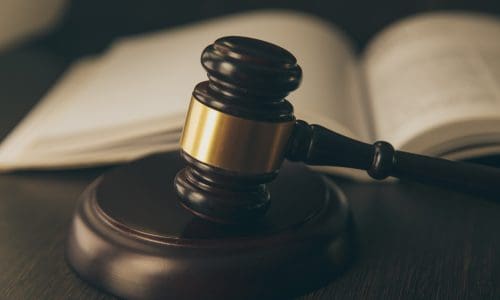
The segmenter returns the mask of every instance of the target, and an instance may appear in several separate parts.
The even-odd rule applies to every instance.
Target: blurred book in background
[[[0,50],[12,47],[24,41],[47,32],[53,28],[61,19],[69,3],[69,0],[0,0]]]
[[[216,39],[226,35],[243,35],[262,39],[279,45],[291,51],[297,58],[304,71],[303,85],[288,97],[295,107],[297,116],[311,123],[318,123],[338,132],[368,142],[382,139],[390,141],[396,148],[454,159],[463,159],[500,153],[500,33],[500,21],[492,16],[454,12],[430,13],[409,18],[392,25],[376,36],[361,55],[357,55],[348,38],[333,25],[313,16],[287,11],[262,11],[231,16],[166,31],[125,38],[115,41],[104,54],[77,61],[0,146],[0,170],[76,168],[129,161],[148,154],[176,149],[194,84],[207,79],[199,62],[201,51]],[[346,173],[339,168],[319,167],[321,171]]]

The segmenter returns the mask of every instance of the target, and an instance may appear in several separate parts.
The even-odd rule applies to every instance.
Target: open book
[[[490,16],[455,12],[425,14],[400,21],[376,36],[361,55],[357,55],[346,36],[332,25],[313,16],[287,11],[261,11],[221,18],[171,30],[117,40],[101,56],[85,58],[75,63],[62,78],[6,139],[0,146],[0,169],[4,171],[27,168],[64,168],[89,166],[127,161],[152,153],[176,149],[194,84],[207,79],[199,62],[201,51],[216,39],[226,35],[240,35],[258,38],[277,44],[289,50],[296,56],[304,74],[302,86],[288,97],[294,106],[297,117],[312,123],[318,123],[338,132],[370,143],[380,139],[389,141],[397,148],[419,153],[457,159],[500,153],[500,32],[500,21]]]

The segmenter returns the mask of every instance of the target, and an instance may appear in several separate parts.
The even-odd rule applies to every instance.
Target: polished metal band
[[[280,168],[283,159],[286,145],[292,133],[294,125],[294,120],[282,122],[266,122],[247,119],[230,115],[212,108],[200,102],[192,97],[181,140],[181,149],[186,153],[197,160],[208,165],[229,171],[238,172],[244,174],[257,174],[270,173]]]

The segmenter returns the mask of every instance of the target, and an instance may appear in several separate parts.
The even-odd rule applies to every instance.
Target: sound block
[[[167,153],[147,157],[106,173],[89,186],[80,199],[70,228],[66,252],[68,262],[83,279],[119,297],[138,299],[264,299],[286,298],[306,293],[327,283],[347,266],[353,255],[353,228],[346,198],[334,184],[309,170],[301,164],[285,163],[277,179],[269,185],[272,201],[266,216],[256,223],[241,225],[224,225],[209,222],[194,216],[181,206],[173,186],[174,176],[185,165],[177,153]]]

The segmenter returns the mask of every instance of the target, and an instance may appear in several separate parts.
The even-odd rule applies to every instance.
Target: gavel
[[[218,223],[238,223],[251,221],[263,216],[270,205],[270,195],[266,185],[278,175],[283,160],[300,161],[310,165],[330,165],[365,170],[372,178],[381,180],[390,176],[418,181],[497,196],[500,190],[500,170],[491,167],[430,157],[397,150],[388,142],[378,141],[373,144],[364,143],[331,131],[319,125],[311,125],[295,118],[292,104],[285,99],[290,92],[298,88],[302,77],[302,71],[295,57],[288,51],[274,44],[247,37],[230,36],[219,39],[203,50],[201,62],[208,75],[208,81],[201,82],[194,88],[181,140],[181,155],[188,165],[175,176],[175,187],[183,206],[199,217]]]

